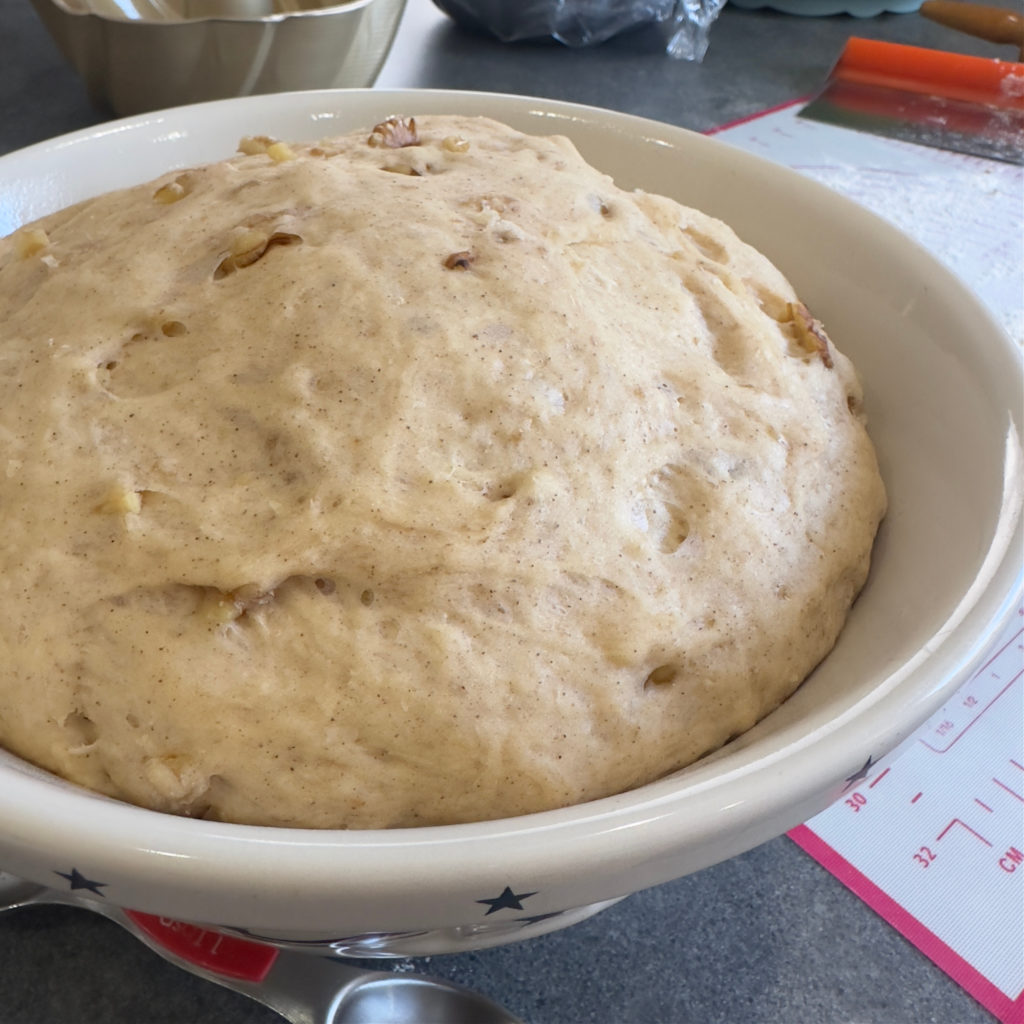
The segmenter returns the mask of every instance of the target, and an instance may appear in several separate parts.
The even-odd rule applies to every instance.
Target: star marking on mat
[[[508,885],[498,897],[476,900],[477,903],[490,905],[484,916],[486,916],[503,909],[524,910],[521,900],[534,896],[536,892],[516,893]]]
[[[76,868],[72,868],[71,872],[67,873],[56,871],[54,873],[67,880],[72,891],[83,889],[87,890],[99,896],[106,896],[100,890],[110,884],[91,880],[82,875]]]
[[[862,767],[850,776],[845,779],[846,785],[844,788],[844,792],[853,786],[867,778],[871,768],[877,763],[870,755]]]

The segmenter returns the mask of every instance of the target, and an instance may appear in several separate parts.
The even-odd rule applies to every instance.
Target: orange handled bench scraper
[[[849,39],[821,93],[799,112],[802,117],[915,143],[1024,165],[1024,63],[976,57],[855,37]]]

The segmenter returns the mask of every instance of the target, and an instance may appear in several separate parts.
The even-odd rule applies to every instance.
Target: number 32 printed
[[[913,855],[913,860],[923,868],[927,868],[936,859],[936,855],[927,847],[921,847],[918,852]]]

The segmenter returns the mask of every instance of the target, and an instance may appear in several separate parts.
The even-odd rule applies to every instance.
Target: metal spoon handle
[[[359,969],[334,957],[292,952],[263,943],[164,917],[117,908],[93,899],[46,888],[0,871],[0,911],[47,903],[73,905],[96,912],[119,924],[169,962],[196,975],[244,995],[276,1011],[292,1024],[437,1024],[523,1024],[517,1018],[480,995],[440,979]]]

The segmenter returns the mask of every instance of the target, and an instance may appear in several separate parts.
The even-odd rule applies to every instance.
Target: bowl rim
[[[678,875],[674,855],[681,846],[702,848],[694,869],[754,846],[823,809],[822,789],[840,786],[851,770],[903,739],[910,726],[922,723],[979,665],[993,639],[1017,612],[1024,574],[1014,554],[1022,549],[1021,410],[1010,407],[1006,478],[998,525],[978,576],[929,643],[879,681],[871,693],[838,718],[766,756],[745,761],[725,772],[703,770],[704,761],[678,774],[631,791],[563,809],[479,823],[386,830],[316,830],[228,824],[183,818],[99,797],[36,772],[7,772],[12,778],[0,788],[0,813],[8,846],[60,859],[72,830],[81,861],[115,866],[120,875],[143,883],[157,875],[176,891],[213,883],[227,893],[248,894],[256,877],[285,879],[290,899],[315,899],[342,880],[372,872],[375,887],[398,893],[476,885],[498,876],[570,878],[599,867],[641,861],[659,863],[663,881]],[[290,105],[311,115],[319,108],[342,108],[355,97],[387,110],[399,97],[425,113],[445,111],[495,116],[527,110],[549,119],[552,128],[570,136],[574,125],[589,125],[661,146],[717,156],[775,183],[800,179],[800,188],[820,200],[856,209],[858,217],[872,219],[883,237],[921,254],[998,343],[990,354],[1011,379],[1021,377],[1021,351],[965,285],[895,227],[820,184],[719,140],[643,117],[565,101],[477,91],[429,89],[345,89],[285,93],[215,101],[132,116],[46,140],[0,158],[0,183],[10,168],[68,152],[101,136],[175,132],[175,125],[204,114],[230,121],[239,111]],[[775,782],[753,802],[744,786],[759,772]],[[927,673],[940,654],[947,668],[939,681]],[[103,815],[102,830],[82,824],[91,813]],[[717,841],[723,832],[731,836],[727,848]]]
[[[146,18],[132,17],[122,12],[100,12],[90,8],[80,9],[70,6],[67,0],[32,0],[35,5],[50,4],[62,15],[77,18],[93,18],[99,21],[122,25],[147,26],[177,26],[208,23],[274,24],[286,21],[350,12],[370,6],[375,0],[337,0],[328,6],[291,11],[283,11],[255,17],[241,15],[235,16],[223,14],[217,15],[181,16],[161,18]],[[91,0],[83,0],[87,5]]]

